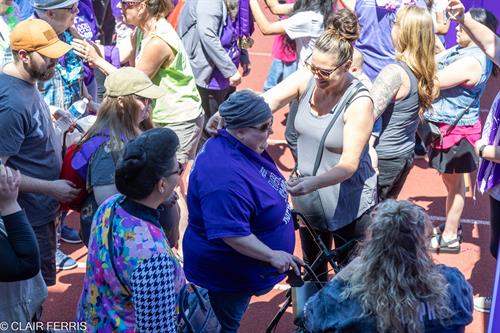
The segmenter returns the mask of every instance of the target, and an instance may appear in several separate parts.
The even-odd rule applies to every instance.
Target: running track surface
[[[472,189],[467,196],[463,217],[464,239],[461,253],[457,255],[444,254],[434,255],[435,262],[457,267],[465,276],[474,289],[474,295],[490,295],[492,290],[495,263],[489,252],[489,209],[487,197],[477,193],[474,201]],[[43,321],[74,321],[76,308],[81,290],[85,271],[86,251],[83,245],[72,245],[62,242],[63,251],[79,262],[79,267],[73,270],[57,272],[57,285],[49,288],[49,296],[44,305]],[[399,198],[411,200],[425,208],[435,221],[441,223],[444,215],[446,192],[438,174],[432,169],[428,168],[425,160],[417,160],[401,193]],[[242,322],[240,332],[245,333],[263,332],[284,300],[285,291],[281,288],[287,286],[283,283],[265,296],[253,298]],[[255,44],[250,51],[252,66],[251,74],[244,78],[240,88],[248,88],[261,91],[271,60],[270,53],[273,37],[262,36],[257,30],[254,34]],[[269,150],[282,172],[287,176],[293,166],[293,161],[284,141],[284,121],[287,110],[281,110],[275,115],[274,130]],[[474,321],[466,328],[466,333],[481,333],[487,331],[488,316],[474,311]],[[490,80],[488,91],[483,99],[482,109],[488,109],[499,87],[500,79]],[[290,308],[280,322],[277,332],[293,332],[293,316]],[[78,228],[78,214],[72,213],[68,216],[69,225]],[[295,253],[300,256],[300,247],[298,243]]]

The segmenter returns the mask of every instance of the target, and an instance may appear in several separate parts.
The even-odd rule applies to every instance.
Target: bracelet
[[[483,158],[483,154],[484,150],[487,146],[488,145],[484,144],[480,146],[478,151],[479,153],[479,157],[482,158]]]

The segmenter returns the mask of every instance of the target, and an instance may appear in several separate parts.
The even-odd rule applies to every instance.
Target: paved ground
[[[457,267],[461,270],[473,287],[475,295],[487,295],[491,294],[495,263],[488,251],[489,237],[489,208],[485,197],[477,193],[475,201],[471,191],[467,199],[463,222],[464,232],[464,241],[461,254],[455,255],[442,254],[433,256],[437,262]],[[79,268],[66,272],[58,272],[58,282],[56,286],[49,288],[49,296],[44,308],[44,321],[72,321],[75,317],[75,310],[82,287],[86,255],[86,250],[83,246],[63,244],[63,250],[79,262]],[[428,168],[424,160],[418,160],[409,177],[400,196],[401,199],[409,199],[424,207],[436,222],[443,220],[445,203],[445,188],[436,172]],[[281,285],[265,296],[253,299],[242,323],[241,332],[246,333],[264,332],[266,327],[284,300],[286,285]],[[256,32],[255,37],[256,42],[251,51],[252,73],[244,79],[242,87],[249,87],[256,90],[261,90],[270,62],[270,53],[272,37],[264,37]],[[293,165],[290,153],[282,142],[283,138],[285,109],[276,114],[274,125],[275,132],[270,150],[279,167],[285,174],[289,173]],[[481,333],[486,331],[489,317],[475,311],[473,323],[467,327],[466,333]],[[282,319],[277,332],[291,332],[293,328],[293,317],[290,309]],[[483,107],[488,107],[499,86],[499,80],[490,83],[489,91],[483,100]],[[76,227],[78,215],[72,214],[69,218],[70,224]],[[298,247],[295,253],[301,255]]]

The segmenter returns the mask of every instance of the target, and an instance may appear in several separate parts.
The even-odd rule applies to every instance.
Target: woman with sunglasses
[[[419,120],[431,105],[433,100],[438,94],[438,87],[434,81],[436,74],[436,67],[434,57],[434,45],[435,39],[432,18],[425,8],[411,7],[404,7],[398,11],[392,31],[392,37],[396,52],[397,63],[385,66],[376,79],[371,90],[371,95],[374,101],[375,118],[382,117],[382,130],[375,148],[379,159],[378,196],[380,201],[390,198],[396,199],[400,192],[409,173],[413,166],[415,143],[415,135]]]
[[[159,207],[173,192],[179,180],[179,164],[175,155],[180,142],[172,130],[164,128],[154,128],[146,131],[126,144],[122,156],[117,165],[115,174],[116,188],[121,192],[103,203],[97,212],[90,241],[84,285],[77,312],[77,321],[86,323],[86,332],[158,332],[175,333],[177,318],[176,308],[178,295],[185,282],[183,271],[171,248],[161,227]],[[145,95],[155,94],[159,87],[151,86]]]
[[[87,162],[86,182],[89,195],[84,201],[80,215],[80,235],[85,245],[88,246],[92,224],[92,220],[99,205],[105,200],[118,192],[115,183],[115,166],[126,143],[137,136],[143,131],[152,128],[150,117],[150,105],[153,100],[166,94],[162,89],[154,85],[148,77],[141,71],[132,67],[124,67],[109,75],[105,82],[106,94],[98,113],[96,121],[79,143],[81,155]]]
[[[300,99],[295,124],[298,135],[297,150],[298,154],[297,169],[301,176],[290,180],[288,184],[288,191],[293,196],[301,196],[317,190],[324,210],[324,215],[310,221],[327,246],[332,247],[332,236],[337,248],[352,239],[362,238],[369,219],[369,212],[376,202],[376,176],[371,164],[368,152],[368,141],[373,125],[372,102],[367,90],[357,85],[358,81],[349,72],[353,54],[353,42],[357,39],[359,26],[353,12],[345,9],[338,12],[331,23],[338,29],[331,28],[325,31],[317,40],[311,56],[306,62],[306,69],[299,70],[274,88],[265,93],[264,97],[274,112],[295,98]],[[301,242],[305,261],[311,264],[318,255],[319,250],[309,233],[305,230],[301,234]],[[327,280],[326,263],[318,268],[317,273],[323,280]],[[323,153],[318,165],[316,174],[313,175],[317,153],[321,149]],[[332,121],[334,122],[326,137],[324,145],[320,147],[322,137]],[[346,102],[344,109],[338,109],[336,105]],[[335,112],[340,115],[333,120]],[[346,100],[348,92],[353,94]],[[347,259],[346,254],[340,261]],[[336,20],[342,19],[342,25]]]
[[[165,94],[152,104],[152,120],[156,126],[167,127],[175,131],[180,141],[180,147],[177,153],[179,161],[184,164],[193,159],[196,151],[201,134],[204,120],[200,97],[196,86],[188,56],[178,35],[165,18],[171,10],[171,2],[167,0],[153,0],[135,1],[121,0],[119,5],[127,24],[135,27],[132,37],[133,50],[131,55],[130,64],[144,72],[153,82],[164,90]],[[75,40],[72,44],[76,53],[82,57],[93,66],[97,67],[107,74],[114,72],[116,68],[99,54],[96,49],[86,42],[81,40]]]
[[[284,278],[283,273],[292,270],[299,275],[300,259],[292,255],[295,243],[294,224],[287,200],[286,181],[267,152],[267,141],[272,131],[272,113],[264,99],[250,90],[243,90],[234,93],[220,106],[219,111],[225,122],[225,128],[220,130],[217,136],[208,140],[199,153],[190,174],[187,200],[189,213],[189,220],[183,243],[184,267],[188,280],[207,289],[212,307],[222,327],[222,333],[237,332],[242,318],[253,295],[263,295],[272,289],[274,285]]]

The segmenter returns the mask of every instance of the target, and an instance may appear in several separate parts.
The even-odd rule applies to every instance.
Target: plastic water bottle
[[[82,99],[75,102],[69,107],[67,111],[73,120],[78,120],[81,116],[85,114],[89,101],[86,97]]]

